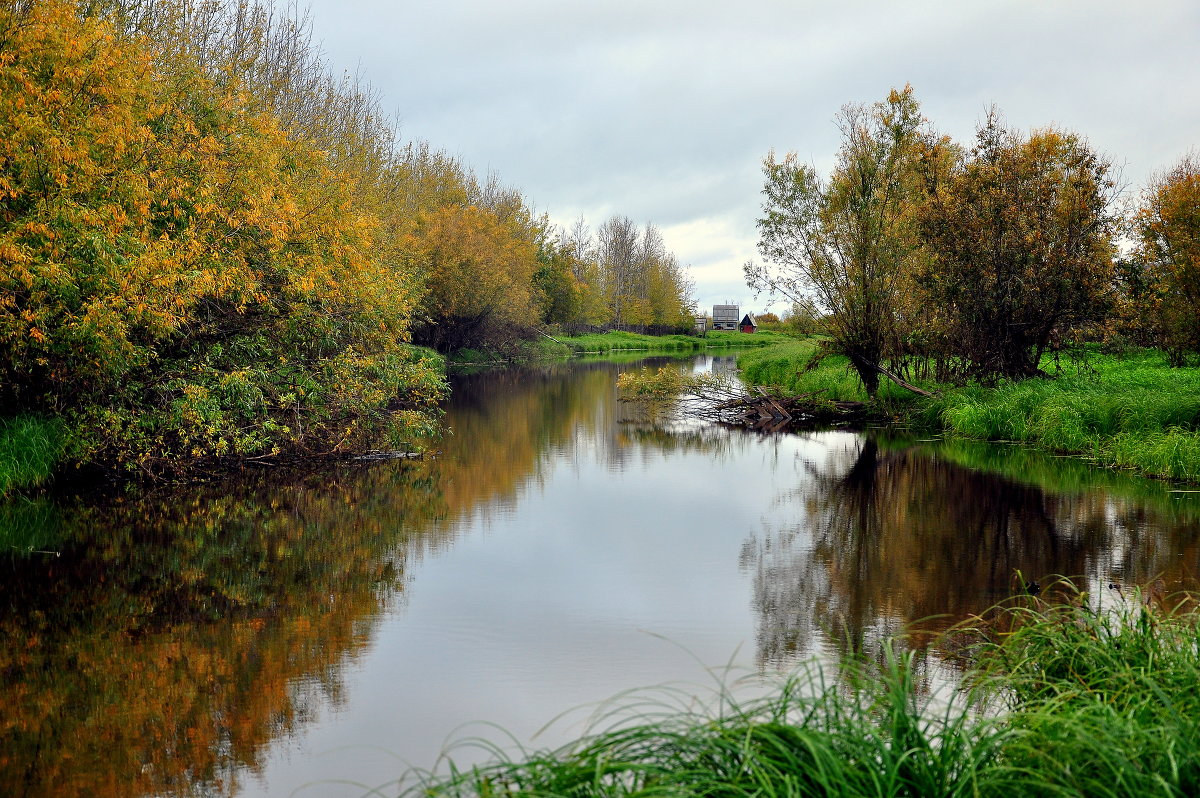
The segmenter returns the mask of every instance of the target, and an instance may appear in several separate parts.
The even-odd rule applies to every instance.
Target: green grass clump
[[[49,481],[64,454],[66,443],[65,427],[60,421],[32,415],[23,415],[0,420],[0,498],[14,491],[39,487]]]
[[[824,339],[815,335],[798,339],[784,339],[767,348],[742,354],[737,358],[744,382],[750,385],[772,386],[789,395],[819,394],[821,398],[833,401],[867,401],[868,397],[857,374],[846,356],[821,353]],[[885,378],[881,378],[876,399],[882,407],[890,408],[914,405],[916,395]]]
[[[790,395],[796,395],[821,392],[822,398],[832,400],[866,400],[861,382],[845,357],[828,355],[822,358],[815,367],[811,367],[812,361],[820,353],[821,343],[819,339],[811,337],[785,341],[774,346],[740,355],[737,362],[744,382],[750,385],[772,386]]]
[[[1192,481],[1200,480],[1200,368],[1169,368],[1160,353],[1142,352],[1123,358],[1095,354],[1083,364],[1070,366],[1057,376],[1031,379],[994,388],[972,387],[949,390],[925,407],[924,415],[951,433],[978,439],[1028,442],[1053,451],[1084,454],[1105,465],[1130,468],[1149,475]]]
[[[697,708],[691,695],[662,692],[638,693],[602,720],[610,727],[557,751],[525,752],[522,759],[500,761],[436,779],[427,775],[409,794],[464,796],[747,796],[976,795],[978,772],[995,754],[995,736],[984,731],[989,723],[966,713],[957,705],[941,712],[918,690],[910,657],[892,657],[882,675],[847,668],[838,687],[825,684],[820,669],[805,670],[780,684],[768,698],[738,703],[722,692],[717,707]]]
[[[1000,761],[1016,795],[1136,796],[1141,795],[1187,796],[1200,794],[1200,652],[1200,624],[1195,614],[1151,607],[1140,594],[1120,598],[1116,607],[1100,608],[1085,594],[1063,604],[1010,610],[1004,621],[1008,631],[978,653],[980,665],[976,675],[995,703],[1006,709],[1001,719],[1007,735]]]
[[[847,665],[830,684],[815,665],[774,686],[763,699],[738,702],[723,689],[714,705],[698,708],[690,692],[635,694],[599,718],[597,730],[558,750],[520,751],[513,757],[476,740],[495,759],[487,765],[418,775],[405,794],[461,796],[823,796],[1188,796],[1200,793],[1200,621],[1195,614],[1150,608],[1139,595],[1118,598],[1115,607],[1103,607],[1067,585],[1054,604],[1033,599],[1000,611],[974,629],[957,631],[976,641],[963,686],[950,697],[930,695],[914,654],[899,655],[888,645],[881,666]]]

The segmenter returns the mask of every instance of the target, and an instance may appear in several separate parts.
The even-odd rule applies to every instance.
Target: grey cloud
[[[682,259],[720,274],[721,292],[740,277],[740,262],[754,255],[753,221],[758,212],[759,162],[768,149],[794,150],[823,170],[830,166],[839,138],[832,119],[843,103],[880,100],[890,87],[911,83],[936,128],[969,142],[977,122],[994,102],[1019,129],[1055,123],[1088,135],[1096,147],[1129,164],[1124,177],[1136,185],[1195,145],[1200,124],[1200,66],[1193,40],[1200,27],[1200,5],[1188,0],[1139,5],[1122,2],[999,0],[972,2],[852,0],[845,2],[698,2],[517,0],[505,3],[453,0],[432,3],[320,0],[312,5],[315,37],[323,42],[333,67],[361,68],[402,120],[402,133],[455,153],[480,171],[494,170],[558,219],[584,213],[595,225],[613,211],[668,228],[692,220],[742,218],[745,237],[739,256],[688,248],[688,241],[666,240]]]

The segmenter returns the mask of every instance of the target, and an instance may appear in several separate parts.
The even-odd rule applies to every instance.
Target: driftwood
[[[823,390],[795,396],[785,396],[761,386],[755,386],[751,392],[742,391],[730,384],[709,384],[691,388],[681,397],[680,408],[685,414],[718,422],[750,427],[764,431],[777,431],[793,426],[838,424],[865,420],[871,416],[868,404],[855,401],[835,401],[822,398]]]
[[[362,461],[378,461],[404,459],[417,459],[423,456],[421,452],[396,451],[389,451],[374,450],[353,456],[350,459]]]

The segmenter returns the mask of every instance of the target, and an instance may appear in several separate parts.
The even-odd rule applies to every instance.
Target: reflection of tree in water
[[[69,500],[0,507],[0,526],[43,528],[41,537],[8,533],[7,539],[38,539],[59,553],[0,557],[0,777],[6,796],[234,795],[239,773],[256,770],[267,747],[342,700],[344,670],[369,643],[382,612],[403,596],[411,561],[450,545],[466,519],[482,508],[516,500],[522,490],[538,483],[551,458],[591,457],[610,464],[623,462],[643,433],[618,423],[613,364],[515,370],[460,379],[446,415],[452,431],[439,443],[443,453],[431,460],[331,466],[310,474],[250,475],[205,487],[178,489],[105,502]]]
[[[249,476],[235,482],[97,503],[67,502],[55,509],[61,529],[58,554],[0,558],[0,634],[6,642],[0,653],[0,780],[9,796],[228,794],[236,792],[238,771],[255,768],[266,745],[312,718],[318,707],[342,701],[341,673],[366,645],[379,614],[402,588],[408,549],[405,528],[420,528],[440,504],[423,465],[391,464],[369,469],[329,468],[318,474],[279,480]]]
[[[1168,567],[1178,569],[1183,552],[1195,563],[1196,521],[1179,528],[1163,523],[1160,516],[1139,502],[1116,499],[1102,493],[1054,494],[1042,488],[970,469],[912,447],[886,450],[875,440],[856,438],[855,445],[834,451],[822,468],[811,467],[811,476],[795,499],[804,506],[805,521],[794,528],[771,531],[746,543],[742,565],[754,574],[755,605],[759,615],[758,660],[762,666],[785,666],[811,651],[818,634],[838,650],[877,651],[881,639],[898,634],[915,622],[930,635],[991,606],[1017,590],[1016,571],[1033,580],[1053,573],[1081,577],[1087,590],[1104,590],[1107,580],[1147,581]]]

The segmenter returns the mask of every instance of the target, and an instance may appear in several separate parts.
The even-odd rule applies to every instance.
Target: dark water
[[[1099,596],[1113,583],[1191,587],[1200,567],[1200,501],[1195,494],[1019,449],[837,431],[770,437],[706,426],[655,423],[615,398],[614,375],[635,365],[573,364],[460,378],[439,457],[423,461],[342,464],[309,474],[256,471],[219,484],[127,498],[22,502],[0,508],[0,625],[0,794],[8,796],[361,795],[398,777],[408,764],[431,767],[449,735],[498,734],[471,722],[493,721],[525,743],[558,713],[569,713],[532,743],[554,745],[580,732],[587,710],[568,712],[630,688],[679,681],[712,684],[706,666],[732,665],[735,672],[787,669],[803,658],[871,648],[916,620],[934,633],[1012,593],[1017,570],[1031,580],[1057,573],[1077,576]]]

